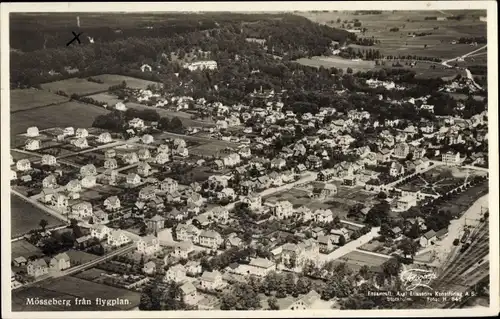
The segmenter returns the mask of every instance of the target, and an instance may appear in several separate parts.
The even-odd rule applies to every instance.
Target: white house
[[[56,165],[57,161],[55,156],[46,154],[42,156],[42,165],[50,165],[48,166]]]
[[[108,235],[107,240],[107,244],[111,246],[117,247],[131,242],[131,239],[127,236],[125,232],[121,230],[112,230]]]
[[[85,188],[91,188],[95,186],[96,184],[96,176],[92,175],[87,175],[89,176],[85,176],[81,181],[81,186]]]
[[[86,138],[78,138],[74,140],[73,139],[72,144],[76,147],[81,149],[83,148],[87,148],[89,146]]]
[[[72,127],[66,127],[63,132],[64,135],[67,136],[71,136],[75,134],[74,128]]]
[[[97,225],[93,225],[91,229],[91,236],[100,239],[98,240],[102,240],[105,238],[111,233],[111,229],[108,227],[104,225],[100,224],[95,224]]]
[[[53,270],[61,271],[71,267],[70,258],[67,254],[68,253],[60,253],[53,257],[50,261],[50,268]]]
[[[187,278],[186,274],[186,270],[184,266],[180,264],[178,264],[171,267],[167,270],[165,274],[164,281],[167,282],[173,281],[179,283],[180,283],[184,282]]]
[[[286,201],[279,201],[272,205],[271,208],[272,213],[279,219],[283,219],[288,218],[293,216],[293,206],[291,202],[284,200]]]
[[[446,165],[458,165],[460,162],[460,152],[454,153],[450,151],[449,152],[442,154],[442,162]]]
[[[212,60],[208,60],[210,61],[199,61],[188,63],[183,64],[183,68],[189,69],[191,71],[208,69],[209,70],[213,70],[217,69],[217,62]]]
[[[27,271],[28,275],[29,275],[36,278],[44,275],[48,274],[49,269],[47,265],[47,264],[43,258],[38,259],[33,261],[30,261],[27,266]]]
[[[144,121],[142,119],[138,118],[134,118],[128,122],[129,126],[133,128],[140,129],[144,128]]]
[[[113,140],[110,133],[108,132],[104,132],[99,135],[98,140],[99,143],[109,143],[113,141]]]
[[[94,164],[89,164],[82,166],[80,169],[80,175],[82,176],[97,175],[97,170]]]
[[[140,238],[137,242],[137,252],[141,254],[144,254],[149,256],[155,254],[161,250],[160,246],[159,239],[152,235],[151,235],[144,237]]]
[[[39,131],[37,127],[35,126],[33,127],[29,127],[27,130],[26,136],[27,135],[29,137],[35,137],[39,136]]]
[[[18,171],[26,171],[31,169],[31,164],[29,160],[27,159],[21,159],[16,163],[16,167]]]
[[[156,155],[155,160],[156,163],[161,165],[164,164],[170,160],[169,155],[169,153],[161,152]]]
[[[84,138],[88,137],[89,133],[88,132],[85,128],[78,128],[76,131],[76,137],[79,138]]]
[[[91,217],[93,213],[93,208],[91,203],[89,202],[83,201],[72,206],[72,213],[80,218],[84,218]]]
[[[224,283],[222,279],[222,276],[220,272],[216,270],[216,271],[211,272],[205,271],[202,275],[200,279],[200,285],[202,289],[211,290],[213,290],[222,287]]]
[[[120,199],[116,196],[111,196],[107,198],[106,198],[104,202],[104,205],[106,209],[111,211],[119,209],[121,206]]]
[[[172,253],[171,253],[174,257],[182,259],[188,259],[190,253],[194,251],[194,244],[189,240],[185,241],[182,241],[178,243],[176,243],[175,247]]]
[[[57,180],[55,176],[53,175],[48,175],[48,176],[44,178],[42,182],[42,186],[45,188],[55,188],[59,185],[57,185]]]
[[[41,141],[39,140],[34,139],[30,139],[26,141],[25,148],[27,150],[36,150],[40,149],[41,145]]]
[[[136,153],[135,152],[131,152],[126,154],[123,157],[123,161],[127,163],[129,165],[134,164],[140,161]]]
[[[127,109],[127,108],[124,103],[120,102],[119,102],[115,104],[115,109],[119,111],[126,111]]]
[[[141,183],[141,177],[137,174],[133,173],[129,173],[127,176],[127,183],[133,185],[137,185]]]

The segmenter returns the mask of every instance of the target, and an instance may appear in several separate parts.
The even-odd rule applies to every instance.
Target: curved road
[[[456,61],[461,58],[464,59],[469,56],[474,54],[475,53],[484,49],[488,46],[486,45],[483,46],[464,55],[447,60],[442,62],[441,64],[444,66],[449,67],[453,67],[447,63],[450,63],[448,62]],[[467,76],[478,89],[482,89],[482,88],[479,84],[475,82],[473,77],[472,74],[469,69],[465,69]]]

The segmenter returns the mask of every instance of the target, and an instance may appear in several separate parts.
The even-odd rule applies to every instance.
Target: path
[[[357,250],[361,246],[367,243],[379,235],[380,227],[373,227],[371,231],[355,240],[348,242],[344,246],[340,247],[329,254],[325,255],[326,254],[320,254],[319,258],[322,262],[326,262],[340,258],[345,255],[351,252]]]
[[[66,216],[40,203],[25,196],[17,191],[11,188],[11,192],[15,195],[19,197],[28,202],[34,206],[55,217],[60,220],[65,222],[67,224],[68,220]]]
[[[109,148],[121,145],[127,142],[119,140],[114,142],[105,144],[95,147],[76,152],[72,153],[66,154],[56,157],[57,160],[64,158],[86,153],[98,150],[100,149]]]
[[[441,64],[444,66],[449,67],[453,67],[447,63],[450,63],[448,62],[456,61],[459,59],[465,59],[465,58],[470,56],[477,52],[482,50],[486,48],[488,46],[486,45],[483,46],[464,55],[447,60],[442,62]],[[474,85],[475,87],[481,90],[482,88],[474,79],[470,70],[466,68],[465,71],[467,76],[471,81]]]

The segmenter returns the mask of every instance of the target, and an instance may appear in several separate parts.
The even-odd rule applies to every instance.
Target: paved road
[[[448,64],[448,63],[454,61],[455,61],[461,58],[464,59],[469,56],[473,54],[486,48],[488,46],[486,45],[485,45],[464,55],[451,59],[445,61],[441,63],[443,65],[447,67],[453,67]],[[481,89],[483,88],[476,82],[475,81],[469,69],[465,69],[466,74],[467,76],[472,82],[476,88]]]
[[[66,154],[56,157],[57,160],[59,160],[63,158],[74,156],[94,151],[101,149],[109,148],[118,146],[126,143],[125,142],[120,140],[111,143],[105,144],[95,147],[88,149],[87,149],[73,153]]]
[[[124,247],[122,247],[110,253],[100,257],[87,263],[70,268],[55,275],[52,277],[60,277],[70,275],[84,270],[90,268],[111,258],[115,256],[127,253],[131,251],[136,248],[135,242],[130,244]]]
[[[98,257],[98,258],[84,264],[79,265],[68,269],[61,272],[57,272],[51,273],[47,276],[38,279],[30,283],[16,288],[17,289],[32,286],[42,281],[47,280],[53,278],[57,278],[70,275],[85,270],[105,261],[115,256],[119,255],[124,254],[136,248],[135,244],[131,244],[120,248],[110,253],[103,256]]]
[[[367,243],[379,235],[380,227],[374,227],[371,231],[355,240],[348,242],[344,246],[340,247],[329,254],[320,254],[319,259],[323,262],[325,262],[333,260],[338,259],[347,254],[358,249],[361,246]]]
[[[28,155],[35,156],[40,158],[43,157],[44,154],[28,151],[20,149],[10,149],[13,151],[21,153]],[[62,159],[57,162],[70,166],[72,166],[78,168],[80,168],[80,165],[78,165],[72,162]],[[74,155],[73,153],[72,155]]]

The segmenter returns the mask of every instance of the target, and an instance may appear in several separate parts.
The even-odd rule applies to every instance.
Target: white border
[[[498,204],[498,195],[490,193],[489,199],[490,219],[490,307],[477,309],[393,310],[268,311],[155,311],[75,312],[11,312],[10,261],[10,215],[10,164],[8,159],[10,140],[10,113],[7,105],[10,105],[9,85],[9,12],[112,12],[225,11],[257,11],[269,11],[280,12],[296,10],[300,11],[323,10],[353,10],[353,8],[367,10],[380,10],[385,7],[394,10],[443,10],[478,9],[487,10],[488,67],[489,103],[489,152],[490,190],[494,191],[498,190],[498,96],[496,88],[498,87],[497,59],[498,55],[497,22],[497,5],[495,1],[345,1],[341,2],[211,2],[132,3],[2,3],[0,20],[1,26],[1,95],[1,154],[2,162],[1,186],[2,238],[2,268],[2,318],[68,318],[89,318],[93,317],[120,318],[183,317],[187,318],[270,317],[385,317],[476,316],[497,315],[499,311],[499,276],[498,272],[499,258]]]

